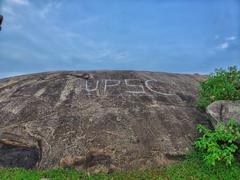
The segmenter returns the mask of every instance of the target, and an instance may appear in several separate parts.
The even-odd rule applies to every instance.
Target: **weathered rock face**
[[[198,75],[185,75],[165,73],[118,71],[107,71],[105,72],[63,72],[45,73],[9,78],[0,80],[0,154],[0,166],[6,166],[10,164],[21,167],[24,162],[20,157],[18,164],[13,160],[16,154],[21,157],[28,157],[28,167],[44,168],[72,166],[81,169],[92,169],[99,167],[108,171],[118,169],[143,168],[167,164],[175,161],[177,157],[181,156],[192,146],[192,142],[197,135],[195,125],[203,121],[202,114],[194,108],[199,81],[203,77]],[[12,153],[6,153],[8,149],[12,149]]]
[[[210,119],[214,127],[215,125],[216,127],[217,123],[221,123],[220,122],[226,123],[231,117],[240,123],[240,101],[232,101],[220,100],[222,101],[218,101],[214,102],[207,107],[207,112],[212,118]]]

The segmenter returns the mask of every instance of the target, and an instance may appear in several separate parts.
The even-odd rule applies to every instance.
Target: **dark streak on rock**
[[[37,148],[31,147],[27,147],[12,145],[0,143],[0,167],[16,167],[25,168],[29,169],[34,168],[39,160],[39,152]]]

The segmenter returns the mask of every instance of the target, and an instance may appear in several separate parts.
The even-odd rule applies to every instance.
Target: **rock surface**
[[[43,169],[57,167],[65,167],[70,166],[79,169],[84,169],[96,171],[105,171],[109,172],[115,170],[137,168],[148,168],[168,164],[176,161],[192,146],[192,142],[197,136],[196,124],[202,122],[204,116],[194,108],[199,82],[204,77],[197,75],[186,75],[165,73],[120,71],[105,71],[77,72],[56,72],[42,73],[8,78],[0,80],[0,166],[22,166],[26,155],[29,162],[27,168],[38,168]],[[13,160],[17,153],[20,158],[17,163]],[[12,153],[6,153],[8,149],[12,149]]]
[[[236,119],[235,120],[240,123],[240,101],[232,101],[220,100],[222,101],[218,101],[214,102],[207,107],[207,112],[212,118],[210,119],[214,127],[216,127],[217,123],[224,122],[222,123],[226,123],[230,118]]]

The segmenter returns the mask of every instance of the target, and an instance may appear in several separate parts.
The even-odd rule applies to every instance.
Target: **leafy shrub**
[[[231,165],[233,162],[235,158],[234,157],[238,149],[238,143],[240,139],[240,127],[238,123],[234,120],[230,119],[226,125],[222,124],[218,124],[215,130],[212,130],[208,129],[201,125],[198,125],[198,130],[203,134],[194,144],[197,149],[203,154],[203,158],[205,162],[209,165],[213,165],[214,166],[217,161],[222,161],[226,163],[227,165]]]
[[[227,69],[228,70],[221,69],[217,69],[216,68],[215,73],[210,74],[207,80],[201,82],[199,92],[199,98],[197,103],[197,107],[200,109],[205,110],[208,105],[213,102],[217,100],[239,100],[240,98],[240,70],[238,70],[236,66],[232,66]]]

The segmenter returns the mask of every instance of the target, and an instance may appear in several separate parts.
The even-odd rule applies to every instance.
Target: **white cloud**
[[[110,61],[116,63],[121,64],[127,63],[127,60],[130,59],[128,52],[115,46],[111,43],[107,41],[99,41],[90,37],[88,37],[78,31],[73,31],[62,27],[55,23],[52,23],[51,18],[55,18],[52,13],[58,10],[62,7],[61,2],[56,1],[47,3],[42,6],[38,7],[30,1],[24,0],[8,0],[4,5],[4,11],[8,13],[8,30],[15,32],[16,36],[20,36],[26,40],[25,42],[29,45],[33,45],[33,49],[30,54],[28,46],[19,47],[19,44],[11,45],[11,49],[16,48],[15,53],[10,54],[9,56],[5,50],[6,57],[14,59],[34,59],[41,60],[42,63],[54,64],[54,61],[49,62],[50,58],[46,55],[50,54],[53,59],[58,59],[60,62],[68,64],[70,56],[76,59],[88,61],[90,63],[98,63]],[[99,20],[99,16],[92,16],[79,19],[76,23],[80,26],[84,26],[84,24],[89,24]],[[29,5],[19,9],[19,5],[24,5]],[[36,51],[36,47],[41,47],[39,51]]]
[[[1,73],[0,71],[0,79],[5,78],[11,77],[15,76],[22,75],[26,74],[26,72],[5,72]]]
[[[235,36],[230,36],[232,37],[227,37],[226,40],[228,41],[232,41],[237,39],[237,37]]]
[[[12,3],[19,5],[29,5],[29,1],[27,0],[11,0],[11,4]]]
[[[220,50],[224,50],[229,48],[234,42],[237,38],[238,40],[238,37],[236,36],[228,36],[230,37],[226,37],[224,41],[216,46],[215,49],[216,51],[216,49]],[[216,36],[219,38],[219,36],[216,35],[215,38],[216,38]]]
[[[55,9],[60,7],[61,6],[61,2],[51,2],[47,4],[46,4],[43,9],[39,10],[39,13],[42,18],[46,18],[48,14],[54,10]]]
[[[15,14],[12,8],[10,7],[6,7],[8,6],[2,8],[2,10],[3,14],[6,15],[11,15],[11,16],[15,15]]]
[[[229,47],[229,43],[228,42],[224,42],[224,43],[218,45],[217,48],[220,49],[227,49]]]

